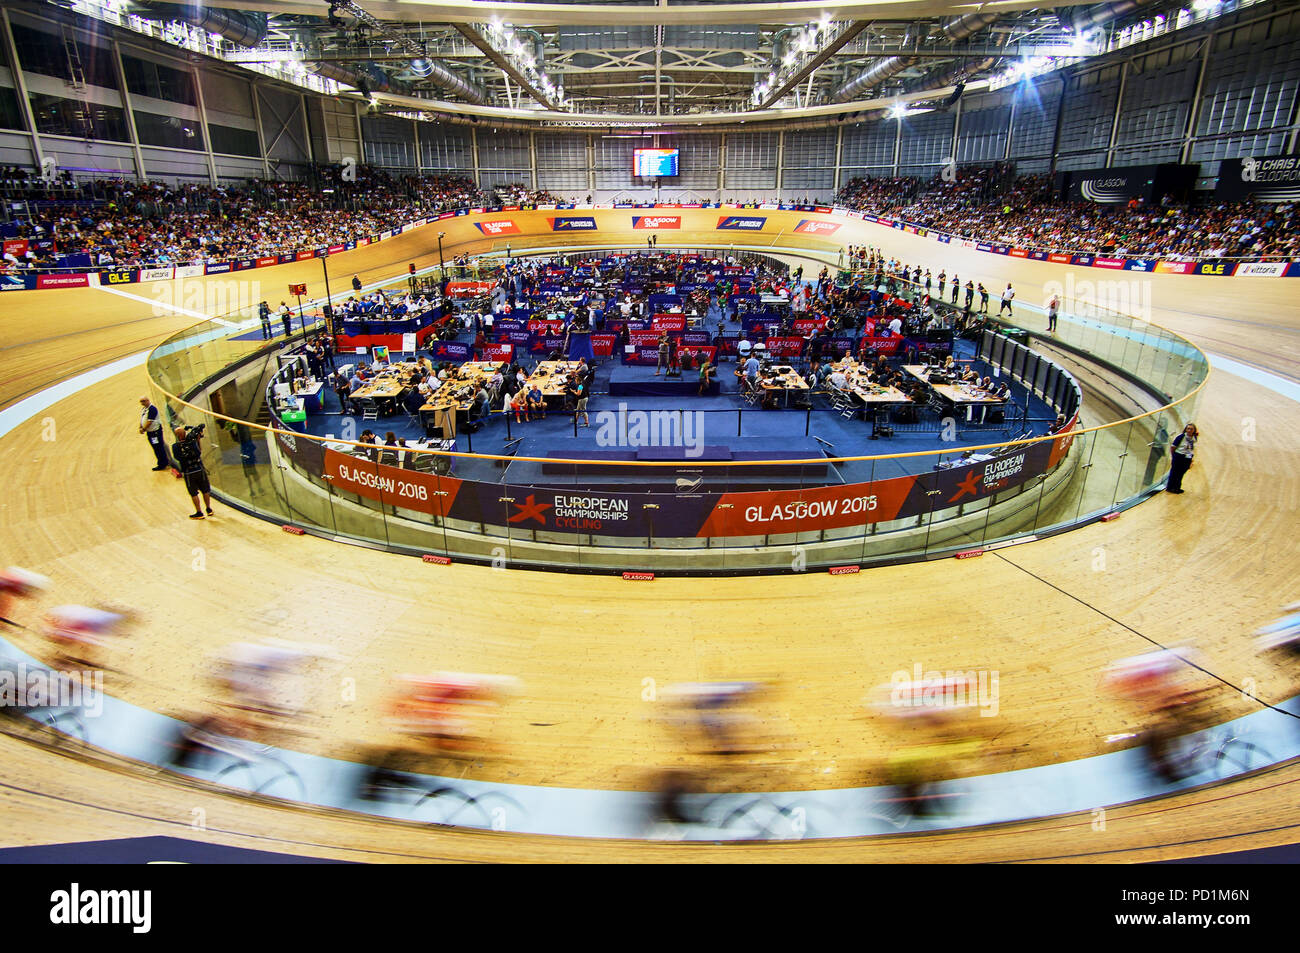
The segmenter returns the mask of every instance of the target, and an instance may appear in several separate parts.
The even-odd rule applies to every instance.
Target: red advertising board
[[[455,478],[374,463],[326,448],[324,454],[325,473],[335,491],[354,494],[390,505],[433,515],[445,516],[455,500],[461,481]]]
[[[502,220],[490,220],[475,223],[476,227],[484,234],[488,236],[496,236],[510,234],[519,234],[521,230],[513,220],[504,219]]]

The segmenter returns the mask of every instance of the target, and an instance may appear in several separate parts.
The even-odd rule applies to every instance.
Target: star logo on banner
[[[512,503],[520,511],[508,518],[508,523],[515,523],[530,519],[534,519],[544,526],[546,522],[543,510],[550,508],[554,504],[548,503],[536,503],[534,494],[529,494],[523,504]]]
[[[950,503],[958,501],[968,493],[973,496],[978,496],[978,485],[979,475],[973,467],[965,479],[958,484],[958,490],[960,491],[949,500]]]

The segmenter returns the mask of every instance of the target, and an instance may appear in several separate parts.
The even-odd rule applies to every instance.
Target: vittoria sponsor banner
[[[595,217],[562,217],[548,218],[547,221],[553,231],[597,230]]]
[[[176,272],[182,269],[164,268],[156,268],[140,269],[138,273],[138,280],[142,282],[149,281],[170,280]],[[204,266],[182,266],[186,271],[193,271],[193,274],[187,274],[186,277],[196,277],[204,273]]]
[[[831,235],[841,227],[838,223],[817,220],[809,220],[805,219],[800,221],[794,230],[795,232],[803,234],[826,235]]]
[[[633,229],[681,229],[681,217],[675,215],[671,216],[663,215],[643,215],[632,217]]]
[[[1253,263],[1241,263],[1237,265],[1235,273],[1236,277],[1280,277],[1286,274],[1288,262],[1257,262]]]
[[[514,221],[509,219],[499,219],[473,223],[484,235],[495,236],[520,233],[520,229]]]
[[[767,219],[762,217],[727,215],[719,218],[715,230],[740,230],[757,231],[762,230]]]
[[[89,286],[89,275],[84,273],[77,274],[51,275],[38,275],[36,287],[40,289],[52,288],[85,287]]]

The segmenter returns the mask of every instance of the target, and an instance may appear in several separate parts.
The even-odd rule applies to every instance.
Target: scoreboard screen
[[[679,149],[649,148],[636,148],[633,155],[634,161],[633,175],[641,177],[672,176],[678,175],[678,167]]]

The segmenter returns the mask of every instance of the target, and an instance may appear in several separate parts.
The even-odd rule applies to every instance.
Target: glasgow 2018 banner
[[[304,456],[303,440],[281,439],[281,446],[299,465],[328,478],[336,492],[355,494],[384,504],[471,523],[511,526],[518,529],[633,537],[724,537],[786,534],[886,522],[980,501],[998,492],[1021,485],[1055,468],[1067,454],[1073,437],[1069,435],[1017,448],[976,464],[858,484],[821,486],[804,489],[685,493],[617,492],[523,486],[478,482],[374,463],[327,449],[320,455]],[[628,467],[628,482],[635,482],[636,468]],[[610,464],[592,460],[593,468]]]

